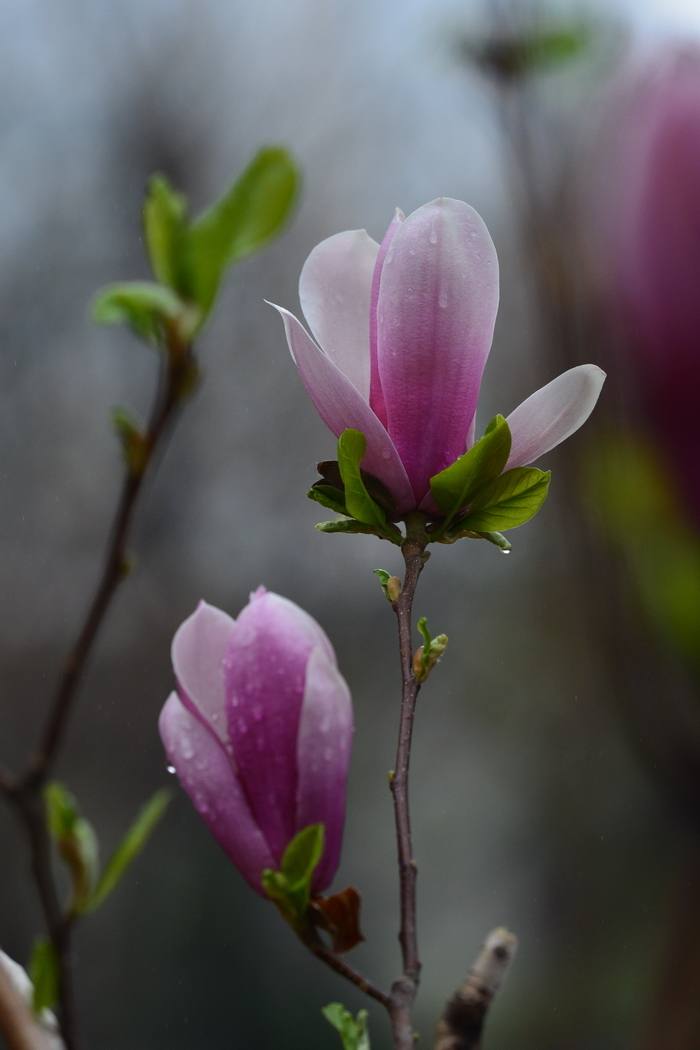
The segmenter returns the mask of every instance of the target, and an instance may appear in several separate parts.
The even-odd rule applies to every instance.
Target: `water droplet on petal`
[[[429,237],[430,243],[434,245],[438,243],[438,237],[437,232],[434,225],[432,226]]]
[[[384,449],[381,453],[381,457],[386,460],[388,460],[391,458],[391,454],[389,450],[388,449]]]
[[[176,772],[176,768],[172,765],[168,765],[167,768],[167,772],[170,774],[175,774]]]
[[[444,309],[448,306],[448,297],[445,291],[440,292],[438,302],[440,307]]]

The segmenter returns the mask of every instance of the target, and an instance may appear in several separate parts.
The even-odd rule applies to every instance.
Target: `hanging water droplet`
[[[507,555],[508,554],[510,553],[510,550],[505,549],[501,551],[503,552],[502,553]]]
[[[168,765],[167,768],[167,772],[170,774],[175,774],[176,772],[176,768],[172,765]]]

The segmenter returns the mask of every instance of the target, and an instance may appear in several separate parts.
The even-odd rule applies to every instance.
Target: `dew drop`
[[[448,297],[445,291],[440,292],[438,301],[440,308],[446,309],[448,303]]]
[[[506,555],[510,553],[510,551],[505,549],[501,551],[503,552],[502,553]]]
[[[438,240],[437,232],[434,225],[430,232],[429,239],[430,243],[434,245],[437,244]]]
[[[388,460],[391,458],[391,454],[389,450],[388,449],[384,449],[381,453],[381,457],[386,460]]]
[[[174,766],[168,764],[167,768],[167,772],[170,774],[175,774],[176,770]]]

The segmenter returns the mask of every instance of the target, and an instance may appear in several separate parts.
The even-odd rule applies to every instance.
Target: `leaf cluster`
[[[307,926],[307,914],[311,897],[311,884],[315,870],[323,854],[325,837],[323,823],[308,826],[300,831],[288,845],[283,855],[280,870],[265,869],[262,874],[262,884],[266,894],[276,905],[287,922],[298,931]]]
[[[97,294],[92,307],[94,320],[104,324],[126,323],[142,340],[167,350],[174,344],[189,345],[205,323],[212,309],[226,269],[267,244],[278,232],[288,218],[297,195],[300,180],[297,168],[286,150],[280,147],[267,147],[260,150],[243,172],[218,201],[195,220],[190,221],[186,198],[174,189],[163,175],[154,175],[149,182],[143,213],[145,239],[154,280],[110,284]]]
[[[364,1010],[359,1011],[356,1018],[340,1003],[334,1002],[322,1009],[322,1013],[332,1026],[336,1028],[339,1033],[344,1050],[370,1050],[369,1034],[367,1028],[368,1011]]]

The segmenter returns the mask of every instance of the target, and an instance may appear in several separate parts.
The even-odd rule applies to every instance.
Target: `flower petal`
[[[370,315],[370,352],[371,370],[369,404],[372,409],[386,428],[387,422],[386,407],[379,374],[377,351],[377,307],[383,264],[390,245],[405,216],[397,207],[394,216],[383,239],[377,255],[373,274]]]
[[[377,310],[378,326],[377,348],[380,379],[386,405],[389,432],[406,469],[418,503],[428,491],[430,477],[449,466],[465,449],[467,436],[475,411],[483,370],[490,348],[498,302],[498,263],[493,243],[481,218],[468,204],[442,197],[411,214],[395,233],[383,266]]]
[[[587,364],[570,369],[531,395],[507,417],[512,436],[511,454],[505,469],[527,465],[569,437],[587,420],[597,401],[606,375],[598,366]]]
[[[255,819],[263,832],[279,867],[284,850],[296,832],[297,736],[309,657],[313,649],[320,648],[330,660],[335,660],[330,643],[318,624],[294,603],[277,595],[260,590],[254,594],[237,619],[225,659],[226,713],[239,777]]]
[[[318,893],[330,886],[339,862],[344,819],[346,786],[353,730],[353,715],[349,690],[334,661],[318,646],[311,654],[308,662],[304,695],[298,729],[297,756],[299,775],[297,790],[297,831],[311,824],[323,823],[325,827],[325,847],[323,856],[314,875],[313,892]]]
[[[361,467],[383,482],[397,501],[400,514],[416,507],[415,499],[405,470],[394,445],[382,424],[356,389],[343,374],[316,345],[296,318],[284,308],[275,306],[282,317],[290,350],[302,380],[321,418],[337,438],[348,428],[356,429],[364,433],[367,439],[367,451]]]
[[[199,814],[219,844],[228,855],[254,890],[264,896],[261,881],[262,870],[275,866],[275,861],[263,834],[254,819],[231,760],[217,737],[181,703],[177,693],[173,692],[163,707],[159,720],[159,731],[169,760],[175,768],[179,779]]]
[[[201,600],[196,610],[180,627],[174,637],[171,650],[172,662],[182,701],[191,712],[211,728],[225,745],[230,745],[224,708],[225,699],[223,661],[235,623],[229,615]]]
[[[327,356],[353,384],[365,401],[369,402],[370,376],[370,305],[373,275],[379,246],[363,229],[337,234],[323,241],[312,250],[301,271],[299,289],[301,306],[313,334]]]

